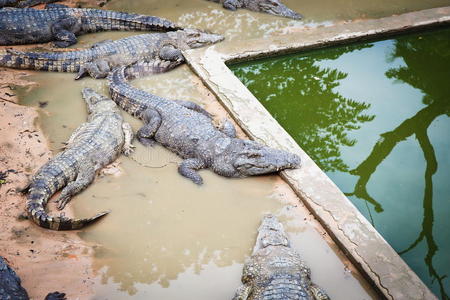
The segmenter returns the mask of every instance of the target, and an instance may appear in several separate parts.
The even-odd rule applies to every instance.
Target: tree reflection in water
[[[349,132],[360,128],[363,123],[373,120],[374,116],[363,114],[370,106],[370,104],[344,97],[333,89],[348,75],[336,69],[322,68],[316,64],[322,60],[333,60],[348,52],[362,49],[372,46],[366,45],[349,46],[331,49],[325,52],[321,52],[313,58],[309,56],[289,56],[275,60],[269,60],[256,64],[252,63],[240,65],[234,69],[235,73],[273,115],[279,122],[293,137],[302,148],[307,150],[312,159],[325,171],[348,171],[349,166],[342,161],[340,148],[344,146],[352,146],[357,142],[347,136]]]
[[[392,130],[382,133],[367,157],[351,170],[341,155],[342,147],[353,147],[356,141],[349,137],[364,124],[373,120],[375,116],[366,114],[371,104],[343,97],[337,88],[348,75],[338,69],[325,68],[320,62],[324,60],[335,60],[345,53],[373,46],[374,43],[330,49],[316,52],[311,56],[301,55],[267,60],[257,64],[251,63],[243,64],[235,68],[234,72],[310,156],[326,172],[343,172],[356,176],[353,191],[345,194],[365,201],[373,206],[377,214],[384,211],[382,204],[369,194],[367,187],[372,176],[380,165],[401,142],[412,136],[416,139],[425,161],[422,229],[415,240],[405,249],[397,249],[401,255],[406,253],[417,247],[422,241],[426,242],[426,253],[424,259],[431,282],[438,282],[441,299],[449,299],[445,284],[446,274],[439,274],[434,264],[433,259],[439,249],[433,234],[434,217],[433,208],[433,175],[438,171],[438,163],[433,145],[428,135],[429,126],[440,116],[450,116],[450,86],[449,82],[450,54],[450,30],[446,30],[442,33],[408,36],[399,38],[393,42],[394,47],[388,55],[388,63],[396,60],[403,61],[400,67],[390,69],[384,74],[388,79],[408,85],[423,92],[423,107],[416,113],[402,122]]]
[[[405,121],[392,131],[381,134],[381,138],[376,144],[369,156],[357,167],[349,172],[359,177],[354,192],[349,194],[365,200],[373,204],[378,212],[382,211],[382,206],[368,194],[366,186],[371,176],[379,165],[391,152],[398,143],[413,135],[415,136],[425,158],[426,166],[424,177],[425,184],[423,204],[424,211],[421,231],[417,239],[406,249],[398,253],[403,254],[415,248],[419,243],[425,239],[428,249],[424,260],[428,268],[429,275],[438,282],[442,299],[449,299],[443,281],[448,275],[439,275],[434,266],[433,259],[438,249],[433,233],[434,214],[433,209],[433,176],[438,168],[438,164],[433,146],[426,131],[437,117],[444,115],[450,116],[450,87],[448,83],[450,60],[450,40],[448,36],[442,35],[428,35],[423,38],[402,38],[395,41],[395,48],[389,59],[401,58],[405,62],[404,66],[391,69],[386,72],[386,77],[406,83],[417,89],[421,90],[424,94],[422,102],[427,106]]]

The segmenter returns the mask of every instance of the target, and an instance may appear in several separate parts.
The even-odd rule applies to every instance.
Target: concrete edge
[[[267,56],[292,52],[369,39],[378,39],[395,34],[421,30],[426,28],[450,24],[450,7],[442,7],[374,20],[370,20],[327,27],[316,28],[260,40],[224,43],[204,49],[189,50],[184,52],[187,63],[215,95],[233,118],[250,137],[270,146],[287,150],[300,155],[303,163],[301,169],[281,171],[281,175],[324,227],[335,241],[381,295],[388,299],[438,299],[357,209],[343,193],[297,144],[253,95],[227,67],[225,63],[247,60]]]

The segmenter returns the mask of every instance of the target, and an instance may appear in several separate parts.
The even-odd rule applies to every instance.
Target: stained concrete
[[[383,238],[361,214],[342,192],[297,144],[260,103],[234,75],[227,67],[226,63],[253,59],[266,56],[299,51],[369,39],[377,39],[391,35],[450,24],[450,7],[443,7],[374,20],[363,21],[311,29],[297,29],[286,34],[258,40],[222,43],[205,49],[189,50],[184,53],[189,65],[212,91],[234,119],[250,137],[271,146],[287,150],[299,154],[303,159],[302,169],[282,171],[281,175],[346,253],[385,298],[392,299],[436,299],[434,295]]]

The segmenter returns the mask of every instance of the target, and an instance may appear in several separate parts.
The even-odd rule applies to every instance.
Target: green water
[[[450,163],[450,28],[437,31],[409,35],[390,40],[324,49],[306,53],[254,61],[230,66],[233,71],[298,143],[341,189],[429,287],[442,299],[449,299],[450,287]]]

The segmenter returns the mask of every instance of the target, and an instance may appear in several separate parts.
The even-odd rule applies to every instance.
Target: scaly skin
[[[179,100],[168,100],[132,87],[127,81],[125,74],[125,67],[121,67],[112,72],[109,78],[109,87],[112,98],[119,106],[132,115],[144,121],[145,125],[136,133],[142,144],[151,145],[154,140],[186,159],[179,165],[179,173],[197,184],[202,184],[203,180],[196,171],[203,168],[209,168],[217,174],[228,177],[241,177],[264,174],[278,171],[287,168],[294,168],[299,166],[301,160],[298,156],[282,150],[278,150],[267,147],[253,141],[235,138],[236,132],[234,126],[226,119],[221,129],[214,127],[210,115],[198,105],[192,102]]]
[[[21,285],[21,280],[10,266],[9,266],[4,258],[0,256],[0,300],[29,300],[28,294],[25,289]],[[65,300],[65,293],[54,292],[47,295],[45,300]]]
[[[20,8],[10,8],[0,10],[0,45],[11,45],[41,43],[55,41],[54,44],[59,47],[66,47],[75,44],[77,41],[76,36],[86,33],[114,30],[155,31],[173,31],[181,29],[169,20],[157,17],[104,10],[83,8],[71,8],[54,5],[49,8],[41,10],[30,8],[18,9]]]
[[[27,203],[27,211],[30,218],[37,224],[42,227],[54,230],[66,230],[79,229],[95,221],[106,214],[106,211],[91,218],[73,220],[63,216],[57,217],[49,216],[45,210],[46,203],[58,190],[62,189],[58,202],[58,209],[62,209],[72,197],[86,188],[93,180],[97,171],[115,160],[121,152],[127,155],[132,152],[133,145],[131,145],[132,133],[130,125],[124,122],[117,105],[110,99],[99,95],[90,89],[83,89],[83,97],[87,104],[89,114],[88,121],[77,128],[70,138],[64,151],[58,154],[43,166],[33,177],[28,188]]]
[[[252,255],[249,260],[245,262],[242,278],[242,285],[238,288],[233,300],[264,300],[275,299],[292,300],[296,299],[303,300],[329,300],[327,294],[319,287],[311,282],[310,274],[310,270],[301,259],[300,255],[290,247],[289,241],[282,225],[274,215],[266,215],[264,218],[258,231],[258,237]]]
[[[0,66],[22,69],[31,69],[47,71],[68,72],[78,72],[77,79],[87,74],[95,78],[104,78],[113,68],[123,65],[129,65],[137,62],[148,61],[157,58],[174,61],[182,59],[181,50],[192,48],[196,48],[221,41],[223,37],[219,35],[207,33],[194,29],[185,29],[172,32],[162,33],[156,33],[137,35],[114,41],[107,41],[96,44],[89,49],[75,51],[43,53],[35,52],[22,52],[10,50],[3,54],[0,54]]]
[[[214,2],[222,4],[224,8],[229,9],[234,11],[239,8],[243,8],[254,11],[258,12],[262,12],[278,16],[290,18],[295,19],[301,19],[302,15],[290,9],[286,5],[282,4],[280,0],[207,0]]]

